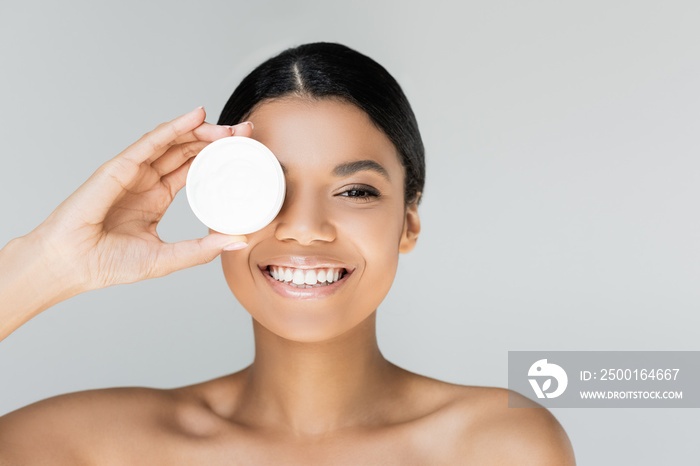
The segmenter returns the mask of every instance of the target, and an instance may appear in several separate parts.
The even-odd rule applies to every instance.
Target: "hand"
[[[51,256],[55,276],[69,279],[72,285],[83,291],[162,276],[177,270],[212,261],[227,245],[238,243],[245,248],[246,237],[212,233],[203,238],[170,244],[162,242],[156,231],[157,225],[179,190],[185,185],[187,173],[195,155],[212,141],[235,134],[250,137],[253,128],[247,123],[231,127],[213,125],[204,122],[205,111],[200,107],[167,123],[163,123],[103,165],[38,227],[28,235],[41,245],[40,250]]]

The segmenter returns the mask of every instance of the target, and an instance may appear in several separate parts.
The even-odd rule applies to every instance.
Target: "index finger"
[[[179,143],[199,141],[208,142],[212,142],[225,137],[229,137],[233,135],[249,137],[252,130],[252,125],[248,122],[243,122],[233,126],[229,126],[217,125],[205,122],[202,123],[202,124],[191,131],[177,138],[176,142]]]
[[[122,157],[138,165],[146,161],[150,161],[154,160],[164,153],[169,147],[176,143],[178,138],[192,131],[203,123],[206,116],[206,113],[203,107],[198,107],[192,111],[176,118],[166,123],[162,123],[153,130],[145,134],[137,141],[125,149],[118,157]]]

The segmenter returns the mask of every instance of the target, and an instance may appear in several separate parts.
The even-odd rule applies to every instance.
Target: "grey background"
[[[460,384],[507,386],[507,350],[698,350],[700,257],[698,129],[700,121],[699,2],[586,1],[374,2],[278,1],[29,2],[0,2],[1,213],[0,244],[30,231],[101,164],[156,125],[203,104],[213,121],[238,81],[259,62],[289,46],[316,40],[339,41],[370,55],[390,70],[404,87],[417,115],[428,153],[428,180],[421,210],[423,229],[417,250],[402,258],[395,286],[378,313],[379,345],[388,359],[410,370]],[[215,377],[244,368],[253,357],[250,318],[228,291],[218,261],[164,278],[87,293],[60,304],[32,320],[0,344],[0,414],[59,393],[100,387],[138,385],[170,388]],[[619,465],[698,464],[700,413],[697,409],[554,409],[571,439],[580,465]],[[167,241],[205,235],[180,193],[158,230]]]

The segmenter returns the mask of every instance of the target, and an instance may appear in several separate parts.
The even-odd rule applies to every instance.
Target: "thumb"
[[[183,241],[163,245],[167,248],[167,252],[161,255],[158,266],[159,270],[158,275],[166,275],[178,270],[210,262],[215,258],[228,246],[234,245],[232,249],[241,249],[247,247],[247,240],[246,236],[240,235],[227,235],[219,233],[212,233],[202,238]]]

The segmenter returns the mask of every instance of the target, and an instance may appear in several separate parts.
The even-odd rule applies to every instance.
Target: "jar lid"
[[[192,210],[199,220],[211,229],[224,234],[237,235],[247,234],[261,229],[271,222],[277,215],[282,206],[285,195],[285,178],[281,167],[276,157],[266,146],[256,140],[245,137],[233,136],[214,141],[203,149],[194,159],[189,169],[186,182],[186,190],[188,201]]]

